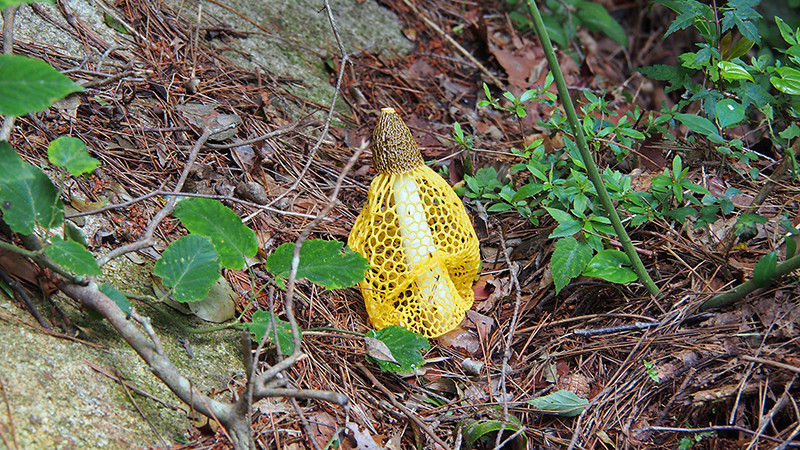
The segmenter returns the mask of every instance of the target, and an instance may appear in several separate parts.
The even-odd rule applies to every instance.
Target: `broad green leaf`
[[[746,55],[749,50],[754,46],[754,42],[748,39],[743,37],[741,38],[734,44],[729,53],[727,59],[734,59]]]
[[[101,284],[98,288],[101,292],[111,299],[121,310],[127,314],[130,312],[130,303],[128,299],[120,292],[116,289],[111,286],[105,284]]]
[[[770,81],[773,86],[780,91],[786,94],[793,95],[800,95],[800,71],[791,67],[780,67],[775,69],[779,76],[771,76]]]
[[[74,82],[43,61],[16,55],[0,55],[0,115],[9,116],[21,116],[28,113],[42,111],[71,93],[83,91],[83,87]]]
[[[580,415],[588,403],[588,400],[579,397],[571,391],[563,389],[548,395],[528,400],[527,403],[542,412],[555,414],[560,416],[569,417]]]
[[[259,342],[263,339],[264,335],[268,334],[270,341],[275,342],[275,335],[277,335],[277,344],[280,348],[281,354],[286,355],[291,355],[294,351],[294,344],[291,326],[289,322],[278,319],[272,312],[260,310],[253,314],[251,323],[245,325],[254,336],[254,341]],[[275,320],[275,329],[273,330],[272,320]],[[302,330],[298,330],[302,340]]]
[[[364,279],[365,273],[370,267],[366,258],[346,247],[342,253],[343,242],[336,241],[314,240],[305,241],[301,249],[298,270],[296,275],[297,279],[305,278],[328,289],[336,289],[353,286]],[[278,277],[287,279],[291,270],[291,262],[295,243],[285,243],[280,246],[266,259],[266,268]]]
[[[626,254],[617,250],[606,249],[599,252],[593,257],[586,267],[582,274],[585,276],[602,278],[613,283],[623,284],[635,281],[638,275],[631,269],[625,266],[630,266],[630,260]]]
[[[605,7],[597,3],[586,1],[578,1],[575,5],[576,9],[576,13],[581,23],[593,32],[600,32],[604,33],[620,45],[627,48],[628,45],[626,32],[618,22],[611,17]]]
[[[175,217],[179,218],[185,227],[192,233],[202,235],[210,238],[219,255],[219,262],[223,267],[231,269],[242,269],[245,263],[245,257],[252,257],[257,253],[258,247],[257,239],[253,230],[243,224],[241,218],[234,212],[216,200],[201,198],[189,198],[179,202],[173,214]]]
[[[101,275],[102,273],[93,255],[82,244],[69,240],[63,240],[57,236],[53,238],[52,245],[46,248],[45,252],[50,259],[70,272],[82,275]]]
[[[745,113],[745,108],[738,102],[732,99],[724,99],[716,103],[715,111],[720,127],[724,129],[730,126],[737,125],[744,119]]]
[[[382,360],[368,357],[374,362],[384,371],[406,373],[412,373],[426,363],[420,352],[421,351],[427,351],[431,348],[428,340],[423,336],[408,330],[405,328],[397,325],[393,325],[379,330],[371,330],[365,334],[367,337],[377,339],[383,342],[388,348],[396,363],[389,360]]]
[[[583,228],[584,224],[581,220],[571,220],[559,224],[551,233],[548,238],[552,239],[562,237],[572,236],[577,233]]]
[[[724,142],[723,138],[719,134],[715,125],[709,120],[699,115],[678,113],[674,115],[676,119],[687,126],[692,131],[707,136],[711,142],[720,144]]]
[[[3,219],[13,231],[23,234],[31,234],[37,222],[44,228],[52,228],[60,225],[63,220],[63,205],[59,197],[58,191],[47,176],[39,169],[22,160],[14,149],[6,142],[0,142],[0,209],[3,213]]]
[[[752,76],[745,68],[740,65],[730,61],[718,61],[718,67],[721,71],[720,73],[723,78],[729,81],[736,80],[748,80],[754,83],[754,80]]]
[[[66,168],[68,172],[74,176],[79,176],[84,174],[93,172],[100,164],[98,160],[90,156],[84,143],[80,139],[67,136],[62,136],[51,142],[48,148],[48,159],[53,165]]]
[[[568,284],[571,279],[581,274],[581,273],[592,258],[592,248],[587,244],[578,242],[574,237],[564,237],[555,242],[555,249],[551,257],[551,268],[556,290],[556,294]]]
[[[218,260],[218,255],[209,237],[191,234],[182,237],[172,243],[165,249],[161,258],[154,266],[153,273],[161,278],[165,284],[173,289],[173,297],[180,302],[199,301],[206,297],[211,287],[218,279],[220,266]]]
[[[754,269],[753,280],[758,286],[763,287],[769,285],[774,279],[776,275],[777,261],[777,252],[774,251],[767,254],[759,260]]]

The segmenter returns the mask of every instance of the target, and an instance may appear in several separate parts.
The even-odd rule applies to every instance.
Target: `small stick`
[[[17,435],[16,427],[14,422],[10,404],[8,398],[3,380],[0,377],[0,391],[2,391],[3,398],[6,406],[6,409],[9,420],[9,425],[11,429],[12,439],[13,439],[15,450],[20,448]]]
[[[439,437],[435,433],[429,426],[412,411],[402,404],[397,401],[394,394],[390,391],[381,383],[377,379],[374,375],[361,364],[357,364],[357,367],[369,378],[373,385],[379,388],[388,398],[392,405],[400,410],[421,429],[433,439],[438,444],[445,449],[449,449],[449,446]]]
[[[415,5],[408,0],[403,0],[403,3],[407,6],[424,22],[444,38],[471,62],[479,68],[479,70],[487,76],[491,82],[501,89],[505,89],[505,85],[482,64],[473,56],[449,35],[442,30],[436,23],[432,21],[419,11]]]

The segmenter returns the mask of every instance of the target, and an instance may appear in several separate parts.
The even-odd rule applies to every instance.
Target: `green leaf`
[[[0,142],[0,209],[3,213],[3,219],[15,233],[31,234],[37,222],[44,228],[52,228],[60,225],[63,220],[63,205],[59,197],[58,191],[47,176],[39,169],[22,160],[14,149],[6,142]]]
[[[747,80],[754,82],[752,75],[743,67],[740,65],[730,61],[720,61],[717,65],[721,71],[720,73],[723,78],[728,81],[737,80]]]
[[[23,56],[0,54],[0,115],[9,116],[21,116],[28,113],[42,111],[71,93],[83,91],[83,87],[77,84],[45,62]]]
[[[555,414],[560,416],[569,417],[580,415],[588,404],[588,400],[579,397],[571,391],[563,389],[548,395],[528,400],[527,403],[542,412]]]
[[[770,82],[775,88],[784,93],[790,95],[800,95],[800,70],[789,67],[780,67],[775,69],[779,76],[774,76],[770,77]]]
[[[502,212],[507,211],[513,208],[514,207],[510,204],[506,203],[497,203],[492,205],[485,210],[488,212]]]
[[[111,299],[121,310],[127,314],[130,313],[130,303],[128,299],[119,291],[111,286],[105,284],[101,284],[98,288],[101,292]]]
[[[719,123],[720,127],[724,129],[730,126],[737,125],[744,119],[745,113],[745,108],[738,102],[732,99],[724,99],[716,103],[715,110],[716,116]]]
[[[254,341],[259,343],[267,332],[271,342],[275,341],[274,337],[277,335],[277,342],[282,355],[291,355],[294,351],[294,344],[291,326],[289,322],[278,319],[272,312],[268,311],[258,310],[252,316],[252,322],[245,325],[254,336]],[[275,320],[275,330],[273,330],[272,321]],[[302,340],[302,330],[298,330]]]
[[[106,25],[115,30],[121,33],[126,34],[130,34],[130,32],[125,25],[110,14],[104,11],[103,14]]]
[[[600,4],[587,1],[578,1],[575,5],[576,9],[576,13],[581,23],[593,32],[600,32],[604,33],[620,45],[627,48],[628,45],[626,32],[619,23],[611,17],[606,9]]]
[[[36,2],[47,3],[52,3],[52,0],[0,0],[0,11],[5,9],[11,6],[16,6],[24,4],[28,4]]]
[[[586,267],[582,274],[585,276],[601,278],[614,283],[624,284],[637,280],[637,274],[631,269],[625,266],[630,266],[630,260],[626,254],[617,250],[606,249],[599,252],[593,257]]]
[[[74,241],[80,244],[87,249],[88,243],[85,235],[83,231],[73,222],[68,220],[64,222],[64,237],[65,239]]]
[[[592,249],[588,244],[578,242],[574,237],[564,237],[555,242],[555,249],[551,257],[551,269],[557,293],[567,285],[571,279],[581,274],[581,273],[592,258]]]
[[[754,283],[761,287],[766,286],[773,282],[776,276],[777,260],[777,252],[774,251],[767,254],[759,260],[754,269],[753,278]]]
[[[789,25],[786,24],[784,20],[779,17],[775,16],[774,18],[781,34],[784,40],[791,46],[800,44],[800,43]]]
[[[411,373],[424,365],[425,361],[420,352],[421,351],[427,351],[431,348],[428,340],[423,336],[408,330],[405,328],[397,325],[393,325],[379,330],[371,330],[365,334],[367,337],[377,339],[383,342],[389,350],[395,362],[367,357],[377,364],[381,370],[390,372]]]
[[[85,173],[91,173],[100,165],[100,161],[90,156],[84,143],[80,139],[67,136],[62,136],[51,142],[48,148],[48,159],[53,165],[66,168],[68,172],[74,176],[79,176]]]
[[[687,126],[692,131],[708,137],[710,141],[720,144],[724,142],[723,138],[719,134],[715,125],[708,119],[699,115],[678,113],[674,115],[676,119]]]
[[[209,237],[191,234],[182,237],[172,243],[165,249],[161,258],[154,266],[153,273],[162,278],[164,284],[172,288],[175,299],[180,302],[199,301],[206,297],[211,287],[218,279],[220,266],[218,259],[218,255]]]
[[[319,284],[329,289],[336,289],[353,286],[364,279],[365,272],[370,269],[369,263],[366,258],[346,247],[343,254],[342,249],[344,243],[337,241],[328,241],[316,239],[304,242],[300,252],[300,259],[296,279],[305,278],[314,283]],[[281,278],[288,278],[291,268],[291,262],[295,243],[285,243],[280,246],[266,259],[266,268],[272,273]]]
[[[785,257],[787,260],[791,258],[796,254],[797,248],[797,241],[791,236],[785,236],[784,239],[786,250]]]
[[[79,243],[69,240],[65,241],[58,236],[55,236],[52,241],[52,245],[46,248],[45,252],[50,259],[70,272],[82,275],[103,275],[94,256],[85,248]]]
[[[502,428],[503,434],[500,440],[503,441],[515,433],[519,431],[522,425],[519,419],[509,415],[508,422],[492,419],[479,421],[472,419],[465,420],[460,426],[463,439],[463,445],[461,448],[471,449],[478,448],[495,448],[495,444],[497,439],[497,434]],[[523,449],[528,447],[526,434],[521,432],[516,439],[502,448],[518,448]]]
[[[252,257],[257,253],[258,243],[255,234],[252,229],[243,224],[241,218],[234,212],[216,200],[201,198],[189,198],[179,202],[173,214],[178,218],[191,233],[209,237],[214,245],[219,256],[219,263],[226,268],[240,270],[245,266],[245,257]]]

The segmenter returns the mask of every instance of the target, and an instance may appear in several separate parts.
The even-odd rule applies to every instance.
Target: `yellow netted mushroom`
[[[393,108],[383,108],[373,135],[373,165],[379,173],[370,185],[367,202],[357,219],[349,237],[348,246],[368,259],[371,269],[360,284],[371,322],[377,328],[400,325],[428,337],[436,337],[454,329],[461,321],[475,299],[471,287],[480,266],[479,244],[474,229],[459,198],[442,177],[425,165],[418,147],[408,128]]]

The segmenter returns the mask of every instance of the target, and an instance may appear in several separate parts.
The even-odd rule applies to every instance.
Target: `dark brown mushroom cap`
[[[373,166],[379,173],[397,174],[406,172],[424,163],[418,146],[414,140],[410,130],[393,108],[382,108],[380,117],[373,133]]]

